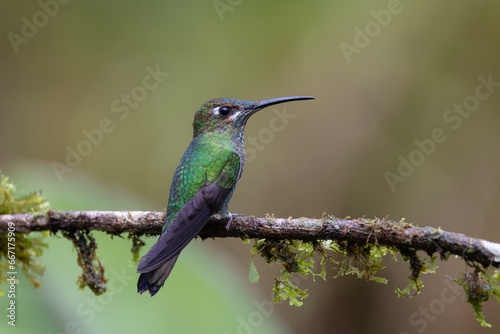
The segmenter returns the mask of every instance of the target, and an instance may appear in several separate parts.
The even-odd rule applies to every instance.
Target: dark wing
[[[157,268],[177,255],[198,233],[203,227],[213,213],[217,212],[224,202],[231,190],[221,187],[216,184],[208,182],[196,193],[194,197],[185,204],[178,213],[166,232],[162,234],[157,243],[153,245],[149,251],[140,261],[137,270],[138,274],[148,272]]]

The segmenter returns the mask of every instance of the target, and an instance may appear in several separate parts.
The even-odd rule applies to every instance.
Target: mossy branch
[[[439,228],[415,226],[403,221],[398,222],[385,219],[370,219],[366,218],[350,219],[341,219],[329,216],[318,219],[308,218],[287,219],[270,217],[260,218],[249,216],[235,215],[228,231],[225,227],[227,220],[213,216],[199,234],[202,239],[234,237],[246,239],[250,238],[274,240],[300,240],[304,241],[327,240],[346,241],[364,244],[373,243],[380,245],[395,247],[401,250],[410,249],[424,251],[428,254],[438,253],[442,256],[455,255],[462,257],[465,261],[478,263],[485,267],[492,265],[497,268],[500,263],[500,244],[491,242],[457,233],[444,231]],[[79,230],[93,230],[104,231],[114,235],[126,232],[138,235],[159,235],[165,214],[160,212],[118,211],[49,211],[45,214],[22,214],[0,215],[0,232],[7,232],[9,222],[15,222],[17,232],[27,233],[35,231],[68,232]]]
[[[254,283],[258,281],[259,275],[253,263],[254,256],[258,254],[268,263],[278,263],[283,266],[280,277],[275,279],[273,303],[288,299],[291,305],[300,306],[308,295],[306,290],[299,289],[290,279],[294,274],[311,275],[326,280],[326,263],[332,263],[336,268],[336,277],[343,275],[352,275],[385,284],[387,279],[377,276],[378,271],[384,268],[382,258],[391,253],[396,260],[398,253],[410,266],[409,285],[403,289],[395,289],[399,296],[417,295],[423,285],[420,275],[435,272],[438,267],[434,264],[437,252],[443,260],[453,254],[463,258],[471,272],[466,272],[453,280],[464,288],[466,299],[473,307],[477,319],[482,326],[490,326],[485,320],[481,305],[493,296],[500,302],[500,244],[430,227],[417,227],[402,220],[398,222],[384,219],[339,219],[332,216],[324,216],[319,219],[308,218],[288,219],[271,217],[259,218],[234,215],[230,228],[226,230],[227,220],[217,216],[212,217],[198,236],[202,238],[229,237],[242,238],[245,244],[252,237],[255,241],[251,253],[249,280]],[[137,263],[140,250],[145,244],[141,237],[145,235],[157,235],[161,233],[164,217],[162,212],[66,211],[56,212],[48,209],[50,205],[40,191],[21,196],[17,196],[15,187],[6,176],[0,174],[0,285],[7,282],[6,272],[21,268],[28,279],[35,287],[39,287],[44,268],[40,258],[48,244],[44,242],[50,233],[59,233],[71,241],[78,252],[77,261],[83,271],[78,280],[78,288],[88,287],[97,295],[107,292],[105,269],[96,254],[97,245],[91,230],[103,231],[113,235],[129,233],[128,239],[132,240],[132,260]],[[416,251],[424,251],[430,259],[422,258]]]
[[[375,218],[341,219],[334,217],[288,219],[271,217],[259,218],[248,216],[234,215],[230,228],[226,229],[227,220],[217,216],[212,217],[198,235],[201,239],[233,237],[256,240],[252,250],[252,257],[258,253],[269,263],[277,262],[283,265],[280,278],[275,278],[274,291],[274,302],[289,298],[291,305],[300,306],[307,293],[294,285],[289,279],[296,273],[326,279],[325,262],[330,262],[337,266],[337,276],[350,274],[385,284],[387,279],[375,276],[383,267],[382,258],[389,253],[395,256],[399,253],[403,260],[410,264],[409,286],[395,291],[402,297],[418,294],[423,284],[420,278],[421,274],[432,273],[438,268],[434,264],[437,252],[442,260],[454,255],[463,258],[473,272],[468,272],[453,280],[463,286],[467,296],[467,301],[472,304],[478,320],[482,326],[490,326],[484,319],[481,305],[493,295],[500,303],[500,270],[486,271],[489,266],[498,268],[500,263],[500,244],[430,227],[420,227],[401,221]],[[157,235],[161,233],[165,213],[155,212],[75,211],[50,211],[46,213],[28,213],[0,215],[0,233],[6,232],[13,222],[17,233],[26,233],[43,231],[58,232],[73,242],[78,251],[78,262],[84,271],[78,282],[81,289],[87,286],[98,295],[106,291],[106,280],[104,276],[104,269],[95,254],[96,244],[89,231],[103,231],[113,235],[128,233],[132,243],[133,256],[137,261],[139,249],[145,244],[140,237],[144,235]],[[249,277],[250,281],[255,282],[259,276],[252,260]],[[320,273],[315,267],[315,254],[320,257]],[[423,259],[416,252],[422,251],[429,255],[429,260]]]

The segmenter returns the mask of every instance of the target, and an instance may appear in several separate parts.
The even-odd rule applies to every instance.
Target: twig
[[[419,227],[403,222],[397,222],[385,219],[340,219],[330,216],[319,219],[306,218],[290,219],[269,217],[263,218],[235,215],[228,231],[225,227],[228,221],[217,216],[212,217],[198,236],[202,238],[223,238],[228,237],[270,239],[298,239],[306,241],[321,240],[351,241],[364,244],[368,242],[395,247],[402,250],[407,249],[421,250],[431,254],[438,253],[442,255],[458,255],[467,261],[479,263],[486,268],[490,265],[498,267],[500,263],[500,244],[430,227]],[[61,231],[96,230],[114,234],[118,234],[126,232],[141,235],[159,235],[163,224],[164,214],[160,212],[122,211],[50,211],[46,214],[24,214],[0,215],[0,232],[7,232],[10,221],[16,225],[16,232],[23,233],[48,230],[54,232]]]

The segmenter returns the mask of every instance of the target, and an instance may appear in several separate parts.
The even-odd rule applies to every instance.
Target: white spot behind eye
[[[220,106],[218,106],[212,109],[212,114],[215,115],[219,115],[219,112]]]
[[[234,113],[230,118],[232,121],[235,121],[238,117],[241,112],[239,111],[238,111]]]

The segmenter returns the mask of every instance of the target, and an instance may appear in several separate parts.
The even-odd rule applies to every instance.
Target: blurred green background
[[[490,1],[272,1],[68,1],[1,1],[0,40],[0,169],[24,191],[42,189],[55,210],[164,210],[173,173],[192,136],[191,120],[196,109],[208,99],[219,97],[254,100],[293,95],[314,95],[317,100],[287,104],[263,111],[251,119],[247,127],[247,149],[254,153],[229,207],[232,212],[263,217],[268,212],[280,217],[319,217],[325,212],[339,216],[384,216],[437,227],[500,242],[500,174],[500,86],[480,87],[481,100],[474,98],[480,78],[500,83],[499,2]],[[130,261],[130,241],[96,234],[101,258],[106,267],[113,294],[96,298],[87,290],[78,292],[75,282],[79,274],[75,252],[68,241],[53,237],[44,258],[47,267],[41,290],[33,290],[23,279],[18,286],[18,316],[16,328],[8,327],[4,315],[0,325],[1,333],[195,333],[498,333],[500,329],[500,305],[489,301],[483,310],[493,329],[480,328],[469,305],[447,285],[445,274],[453,276],[466,269],[462,262],[455,260],[440,264],[439,274],[424,278],[426,286],[418,297],[398,300],[394,288],[406,285],[407,264],[389,262],[381,273],[390,280],[386,286],[349,277],[323,282],[299,281],[311,294],[300,309],[284,303],[268,308],[273,279],[281,269],[255,261],[262,278],[256,286],[247,281],[251,247],[238,240],[196,240],[186,248],[165,288],[154,298],[136,295],[136,271]],[[387,171],[398,174],[402,158],[417,165],[390,187],[386,180]],[[445,142],[429,144],[426,156],[414,141],[425,142],[438,127],[446,137]],[[71,157],[68,168],[54,172],[54,162],[67,165],[68,149],[85,153],[80,162]],[[94,137],[95,145],[85,146],[85,132],[102,127],[107,131]],[[471,111],[460,114],[447,110],[465,102]],[[155,80],[145,78],[152,71],[163,72]],[[290,115],[285,121],[276,115]]]

